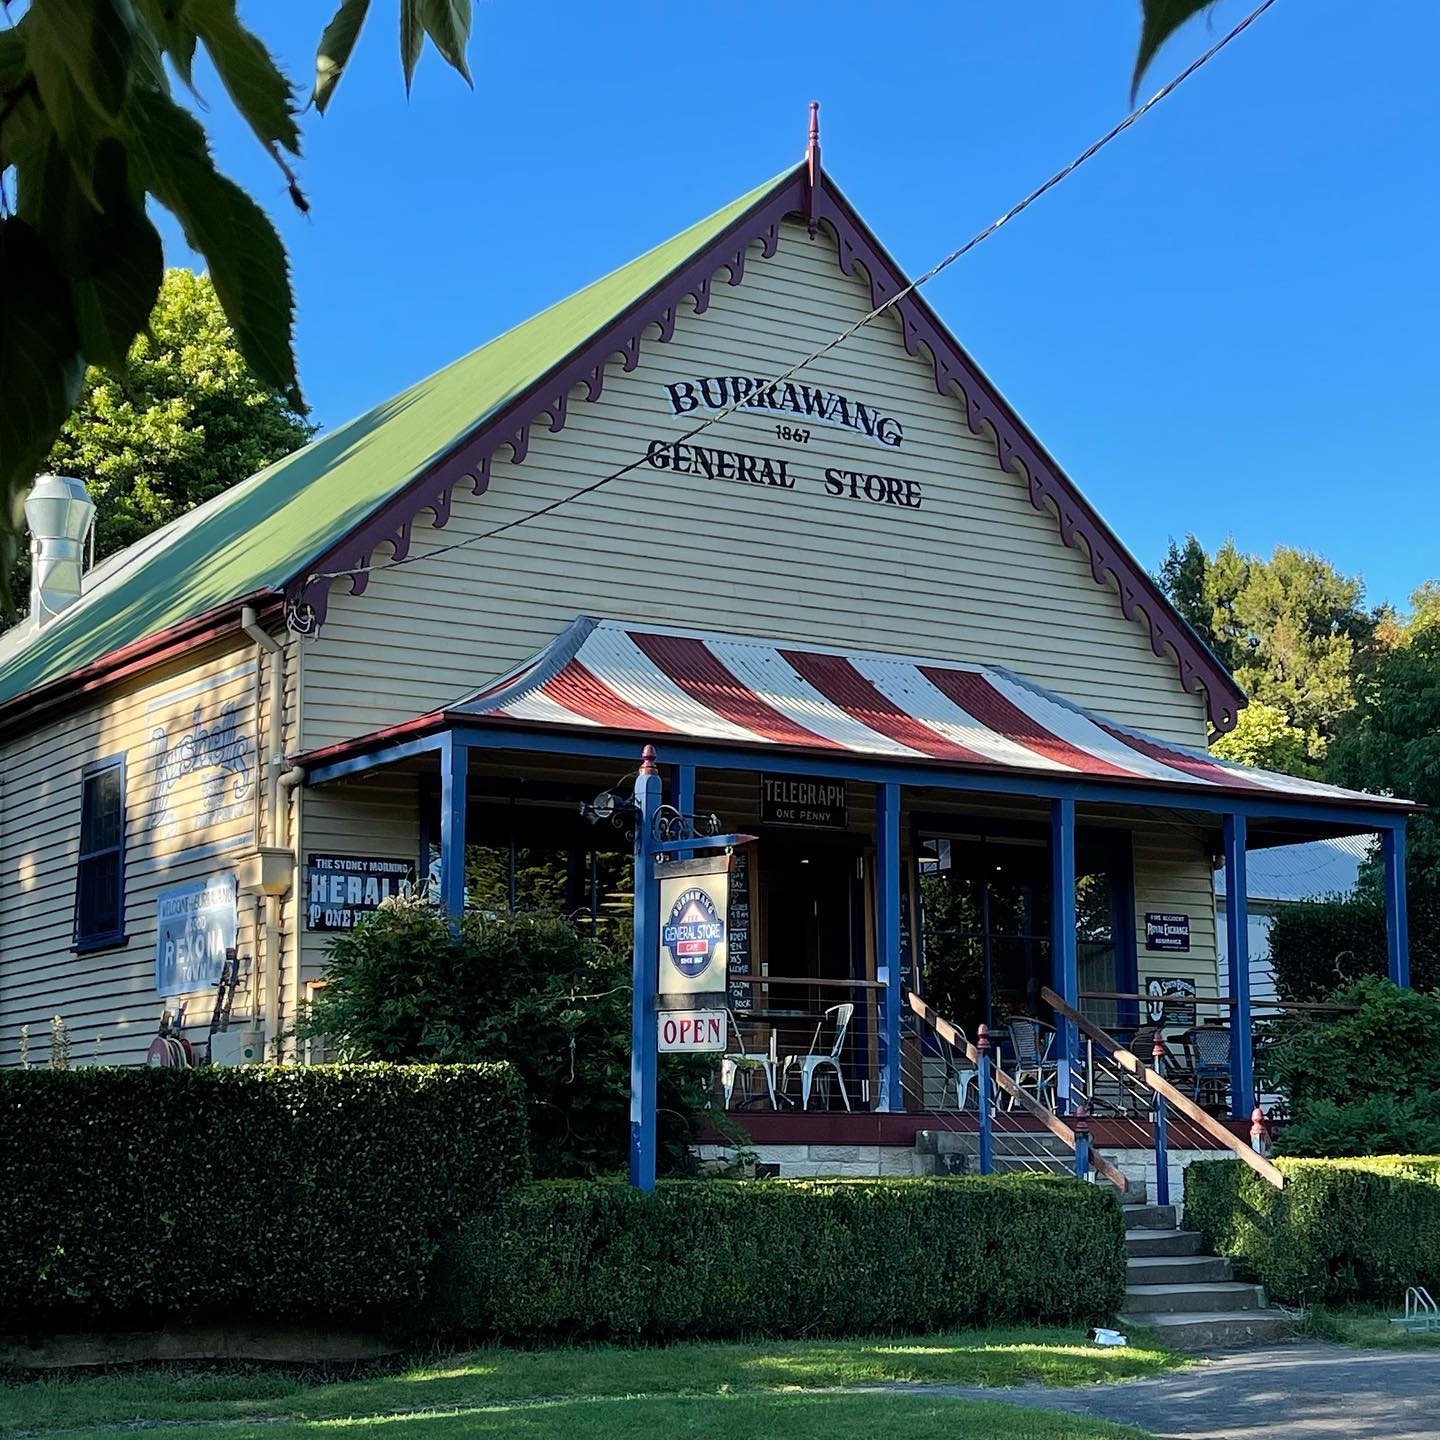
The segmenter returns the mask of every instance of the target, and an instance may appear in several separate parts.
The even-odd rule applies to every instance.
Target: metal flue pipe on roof
[[[38,477],[23,507],[31,536],[32,573],[31,592],[31,613],[37,625],[43,626],[81,598],[85,541],[93,525],[96,508],[83,481],[70,477],[43,475]]]

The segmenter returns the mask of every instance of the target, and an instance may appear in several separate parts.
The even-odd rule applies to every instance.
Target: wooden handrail
[[[1056,1013],[1073,1022],[1082,1033],[1111,1052],[1116,1062],[1225,1147],[1229,1149],[1277,1189],[1284,1188],[1285,1178],[1274,1164],[1257,1153],[1162,1076],[1146,1065],[1116,1040],[1070,1006],[1049,987],[1042,987],[1041,997]]]
[[[992,1058],[991,1073],[996,1085],[1070,1148],[1075,1149],[1075,1132],[1049,1109],[1018,1086],[994,1063]],[[978,1070],[980,1053],[963,1034],[934,1010],[914,992],[907,992],[908,1003],[914,1013],[948,1043],[965,1054]],[[1090,1151],[1090,1162],[1094,1170],[1123,1193],[1129,1188],[1124,1174],[1092,1145]]]
[[[881,990],[887,988],[884,982],[816,976],[801,977],[765,974],[731,974],[726,978],[733,983],[776,984],[866,990]]]
[[[1191,1006],[1236,1007],[1240,1002],[1233,996],[1164,996],[1138,992],[1098,991],[1081,991],[1077,997],[1081,1000],[1122,1001],[1154,1003],[1158,1001],[1177,1009]],[[1356,1013],[1360,1007],[1326,1002],[1304,1002],[1252,999],[1251,1010],[1264,1009],[1293,1010],[1299,1012]]]

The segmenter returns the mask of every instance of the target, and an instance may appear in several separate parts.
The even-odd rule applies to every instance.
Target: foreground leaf
[[[425,30],[443,57],[468,83],[472,83],[465,55],[471,24],[471,0],[420,0],[420,18]]]
[[[1216,0],[1142,0],[1143,25],[1132,83],[1131,100],[1136,98],[1145,72],[1160,48],[1173,33],[1191,17],[1214,4]]]
[[[37,0],[30,13],[35,30],[51,33],[62,42],[58,48],[80,96],[101,116],[111,120],[121,112],[129,89],[135,52],[135,15],[127,0]]]
[[[349,60],[368,11],[370,0],[343,0],[324,32],[317,49],[315,78],[312,102],[320,113],[324,112]]]
[[[423,46],[424,31],[420,16],[420,0],[401,0],[400,33],[400,45],[406,92],[410,93],[415,69]]]
[[[6,301],[0,308],[0,503],[0,511],[12,528],[16,523],[19,499],[45,458],[53,438],[76,401],[85,372],[69,289],[39,232],[29,222],[13,215],[0,218],[0,290]],[[0,573],[0,591],[8,592],[8,567]]]
[[[138,97],[134,106],[134,151],[148,189],[179,219],[189,244],[207,258],[210,276],[246,361],[263,381],[282,392],[296,409],[303,410],[292,345],[293,307],[286,254],[278,235],[263,211],[240,187],[216,171],[200,123],[168,97],[151,93]]]
[[[237,19],[235,0],[189,0],[184,13],[201,39],[233,103],[264,145],[279,144],[298,155],[300,137],[295,118],[295,95],[291,85],[260,40]]]

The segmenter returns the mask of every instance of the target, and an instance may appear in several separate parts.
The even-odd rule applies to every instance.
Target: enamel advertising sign
[[[732,857],[724,855],[666,864],[660,873],[659,994],[657,998],[659,1050],[663,1053],[703,1051],[720,1052],[725,1048],[725,1017],[722,1000],[727,984],[729,874]]]

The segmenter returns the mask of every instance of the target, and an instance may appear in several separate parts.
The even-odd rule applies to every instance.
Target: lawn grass
[[[988,1440],[1149,1440],[1145,1433],[1134,1428],[1013,1406],[922,1395],[770,1394],[552,1400],[518,1407],[476,1406],[440,1413],[354,1415],[328,1420],[228,1423],[164,1429],[165,1440],[362,1440],[466,1440],[472,1436],[512,1437],[517,1440],[721,1440],[866,1440],[886,1433],[903,1434],[906,1440],[957,1440],[957,1436]],[[92,1429],[52,1432],[54,1440],[74,1440],[97,1433]]]
[[[607,1397],[731,1396],[742,1393],[826,1389],[898,1382],[1000,1387],[1032,1381],[1065,1387],[1153,1375],[1189,1363],[1136,1335],[1128,1348],[1097,1348],[1078,1329],[1018,1328],[864,1340],[795,1342],[689,1343],[646,1350],[599,1346],[541,1350],[486,1349],[425,1361],[402,1371],[330,1383],[272,1370],[248,1373],[174,1369],[139,1371],[89,1378],[43,1378],[0,1388],[0,1435],[146,1422],[265,1422],[267,1436],[280,1440],[275,1421],[320,1422],[440,1410],[482,1413],[497,1402]]]
[[[1378,1307],[1367,1305],[1352,1305],[1317,1307],[1310,1311],[1303,1325],[1304,1332],[1312,1338],[1363,1348],[1408,1349],[1440,1349],[1440,1332],[1415,1333],[1391,1322],[1391,1317],[1405,1313],[1402,1301],[1391,1307]]]

